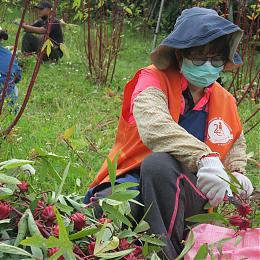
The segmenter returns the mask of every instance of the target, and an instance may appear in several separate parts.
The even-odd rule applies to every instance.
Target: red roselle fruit
[[[233,215],[235,216],[231,216],[229,219],[230,224],[234,226],[238,226],[240,230],[246,230],[250,225],[250,220],[246,218],[242,218],[242,217],[238,215]]]
[[[54,225],[51,230],[51,234],[56,237],[60,236],[59,235],[59,226],[58,225]]]
[[[128,239],[121,239],[119,242],[119,249],[123,250],[128,249],[130,244],[127,240]]]
[[[42,210],[41,214],[41,218],[45,221],[48,226],[49,226],[53,223],[56,218],[56,216],[52,205],[48,206]]]
[[[8,218],[12,210],[10,205],[9,204],[4,202],[0,202],[0,220],[2,220]]]
[[[102,224],[104,224],[106,221],[106,223],[110,223],[113,221],[111,219],[105,218],[101,218],[97,220],[99,221],[98,222]]]
[[[49,257],[53,255],[60,250],[58,249],[60,248],[52,248],[48,249],[48,255]],[[57,259],[60,260],[64,260],[64,258],[65,257],[61,256]]]
[[[251,208],[249,204],[245,204],[245,203],[243,204],[238,207],[238,211],[241,216],[245,217],[249,214],[251,213]]]
[[[91,256],[92,255],[94,254],[94,250],[96,242],[94,241],[92,241],[88,246],[88,252]]]
[[[74,225],[74,229],[78,231],[82,230],[82,228],[84,228],[86,224],[86,216],[83,214],[78,212],[76,213],[71,216],[71,220],[73,221]]]
[[[29,184],[25,181],[21,181],[21,183],[16,185],[18,186],[18,187],[21,193],[25,193],[28,192],[29,186]]]

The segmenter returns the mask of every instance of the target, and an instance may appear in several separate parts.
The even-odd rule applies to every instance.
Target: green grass
[[[152,39],[146,39],[131,30],[125,30],[123,40],[122,51],[118,58],[116,74],[113,83],[108,87],[101,87],[93,83],[86,78],[87,74],[79,48],[79,42],[80,32],[79,27],[67,27],[65,31],[66,44],[70,53],[69,57],[65,57],[57,64],[43,64],[41,68],[26,110],[11,136],[1,141],[0,148],[0,161],[12,158],[29,159],[34,155],[33,149],[38,147],[50,152],[71,158],[73,165],[65,186],[65,193],[75,192],[84,194],[88,185],[94,177],[113,144],[115,132],[120,111],[122,93],[124,85],[133,75],[138,68],[148,65]],[[41,186],[42,191],[55,185],[49,170],[46,165],[40,162],[35,162],[39,181],[34,185]],[[18,86],[20,91],[19,102],[22,101],[31,76],[35,61],[32,57],[23,62],[23,80]],[[260,136],[256,128],[246,136],[248,145],[248,152],[254,152],[254,159],[259,160],[259,150]],[[75,131],[71,139],[71,143],[75,151],[80,155],[81,159],[68,146],[62,139],[63,132],[70,127],[75,127]],[[254,109],[252,102],[246,102],[240,108],[241,118],[246,118]],[[248,168],[254,184],[258,184],[259,180],[256,175],[255,163],[250,162]],[[54,167],[61,173],[69,160],[59,162],[53,161]],[[16,27],[8,24],[11,36],[7,46],[13,43]],[[1,126],[6,126],[11,119],[10,117],[1,122]],[[81,181],[81,186],[77,186],[75,181],[78,177]],[[108,95],[112,90],[116,96]]]

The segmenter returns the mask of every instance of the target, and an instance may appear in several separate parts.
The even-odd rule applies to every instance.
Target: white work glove
[[[209,200],[211,206],[215,207],[222,202],[227,191],[231,193],[229,184],[225,181],[223,179],[230,181],[228,176],[224,169],[224,167],[220,160],[218,156],[212,157],[203,157],[200,161],[198,166],[199,168],[197,175],[198,179],[197,180],[197,186],[205,195]]]
[[[232,172],[232,173],[236,178],[242,186],[243,187],[243,191],[242,189],[238,189],[239,194],[243,197],[241,198],[246,198],[250,196],[251,195],[253,191],[253,187],[251,182],[249,178],[242,174],[238,172]]]

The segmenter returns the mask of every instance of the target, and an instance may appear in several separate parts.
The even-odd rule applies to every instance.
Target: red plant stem
[[[244,125],[246,123],[251,119],[259,112],[260,108],[258,108],[255,112],[248,117],[244,122]]]
[[[245,97],[248,92],[250,88],[252,88],[254,82],[257,77],[259,77],[259,75],[260,69],[259,69],[256,74],[252,81],[250,83],[248,87],[245,92],[237,103],[237,106],[239,106],[239,105]]]
[[[23,9],[21,18],[17,33],[16,34],[15,43],[11,59],[9,65],[7,74],[4,85],[2,93],[2,95],[0,103],[0,115],[2,114],[2,110],[5,98],[5,97],[9,83],[9,81],[11,73],[12,68],[16,54],[19,38],[19,37],[22,27],[24,20],[25,15],[27,7],[28,7],[28,0],[24,0],[24,9]]]
[[[114,63],[113,70],[112,70],[110,82],[112,82],[115,71],[117,59],[120,46],[121,42],[121,37],[120,37],[123,30],[124,18],[124,13],[122,13],[122,17],[121,18],[122,20],[120,22],[120,26],[118,38],[117,44],[115,50],[115,54]]]
[[[246,131],[245,132],[244,134],[246,135],[248,133],[256,127],[260,122],[260,120],[258,120],[253,126]]]
[[[102,18],[103,20],[102,14],[103,16],[102,9],[103,11],[103,6],[101,6],[100,9],[100,22],[99,39],[99,77],[101,80],[102,82],[102,64],[103,66],[102,61],[103,54],[102,49],[103,41],[102,43],[103,37],[103,22]]]
[[[92,76],[92,68],[91,61],[92,57],[91,59],[92,52],[91,37],[91,0],[88,0],[88,40],[87,38],[88,42],[88,57],[89,67],[90,73]]]
[[[18,215],[23,216],[23,214],[18,210],[14,207],[11,206],[12,210],[18,214]]]
[[[18,113],[13,121],[6,130],[5,130],[0,134],[6,136],[10,133],[13,128],[18,122],[22,115],[25,109],[29,99],[35,82],[39,71],[42,60],[43,55],[43,51],[40,51],[38,55],[37,61],[33,72],[31,80],[28,87],[27,92],[22,105]],[[51,14],[46,33],[45,33],[43,42],[45,42],[49,36],[50,30],[55,17],[56,11],[58,5],[58,1],[60,0],[55,0],[53,9]]]
[[[27,202],[31,203],[31,200],[23,196],[21,196],[18,194],[14,193],[14,197],[15,196],[22,199]]]

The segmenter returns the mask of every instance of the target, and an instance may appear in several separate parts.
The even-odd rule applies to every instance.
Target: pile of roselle
[[[146,233],[149,228],[148,223],[142,220],[137,224],[130,213],[130,199],[134,204],[134,198],[138,195],[138,191],[129,189],[136,186],[135,182],[114,186],[116,163],[110,162],[110,177],[112,188],[112,194],[99,202],[104,214],[98,218],[94,215],[94,209],[82,203],[84,197],[73,194],[65,196],[60,193],[70,169],[70,163],[66,166],[58,186],[55,190],[36,192],[30,181],[38,175],[32,166],[33,161],[19,160],[14,159],[0,163],[0,259],[70,259],[123,259],[127,260],[160,259],[157,255],[164,243],[157,237]]]

